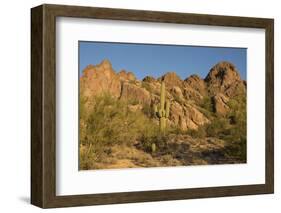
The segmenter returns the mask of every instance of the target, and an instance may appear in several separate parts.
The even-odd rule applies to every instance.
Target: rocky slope
[[[178,127],[182,130],[197,129],[201,126],[210,122],[213,116],[217,115],[224,116],[229,112],[228,102],[232,99],[238,96],[246,96],[246,82],[242,80],[237,70],[234,65],[228,62],[221,62],[212,67],[204,80],[196,75],[192,75],[183,80],[174,72],[168,72],[157,79],[151,76],[148,76],[141,80],[137,79],[132,72],[128,72],[124,70],[117,72],[114,70],[109,60],[105,60],[97,65],[90,65],[85,68],[80,79],[80,96],[88,98],[104,93],[108,93],[118,99],[131,100],[134,102],[128,106],[132,110],[140,110],[146,106],[151,107],[155,104],[159,103],[160,98],[159,96],[161,81],[165,81],[167,98],[171,103],[170,116],[168,122],[170,126]],[[206,108],[205,104],[206,100],[209,100],[211,108]]]
[[[108,59],[97,65],[88,65],[83,71],[80,82],[80,169],[104,169],[142,167],[175,166],[214,164],[246,163],[246,146],[247,142],[246,131],[246,82],[242,80],[234,65],[228,62],[220,62],[211,68],[207,76],[203,79],[196,75],[192,75],[183,80],[174,72],[168,72],[164,75],[157,78],[148,76],[141,80],[136,78],[134,74],[125,70],[116,72]],[[153,106],[160,103],[160,89],[162,80],[166,86],[166,98],[170,103],[170,111],[167,122],[168,126],[164,134],[159,131],[159,121],[153,110]]]

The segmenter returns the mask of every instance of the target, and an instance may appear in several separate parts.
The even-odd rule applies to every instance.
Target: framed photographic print
[[[169,200],[273,193],[274,188],[274,23],[272,19],[191,14],[57,5],[42,5],[31,9],[31,96],[32,123],[31,142],[31,203],[42,208]]]

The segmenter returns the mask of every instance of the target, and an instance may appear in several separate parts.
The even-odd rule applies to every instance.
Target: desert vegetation
[[[224,62],[219,64],[212,68],[208,76],[203,80],[194,75],[183,81],[173,73],[169,73],[157,79],[148,76],[142,81],[135,79],[132,73],[121,72],[116,73],[110,64],[107,60],[96,66],[87,66],[80,80],[80,138],[79,145],[80,149],[79,164],[81,170],[122,168],[145,167],[174,166],[245,163],[246,159],[246,83],[237,76],[238,72],[231,63]],[[100,78],[105,75],[109,79]]]

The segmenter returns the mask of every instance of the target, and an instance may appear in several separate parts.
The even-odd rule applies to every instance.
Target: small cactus
[[[151,144],[151,150],[153,154],[156,150],[156,144],[154,143]]]
[[[159,119],[160,125],[160,130],[161,132],[165,132],[166,126],[166,120],[168,119],[169,115],[170,108],[170,104],[169,100],[166,100],[165,102],[165,84],[163,80],[161,83],[160,104],[160,106],[154,105],[154,111],[156,115]]]

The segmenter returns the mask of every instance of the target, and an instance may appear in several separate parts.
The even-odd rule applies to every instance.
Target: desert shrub
[[[228,127],[228,120],[220,117],[216,117],[209,123],[198,127],[198,129],[192,129],[187,131],[187,133],[191,136],[195,138],[214,137],[220,138],[221,135],[225,133],[223,132],[226,131]]]
[[[222,138],[222,139],[226,141],[228,145],[226,146],[225,150],[226,152],[230,157],[239,159],[244,162],[246,161],[247,140],[246,133],[246,125],[242,124],[233,125],[228,131],[227,134],[225,133]],[[243,122],[240,119],[239,123]]]
[[[105,152],[106,148],[116,145],[126,145],[131,146],[142,137],[148,138],[155,135],[159,128],[157,124],[153,123],[151,119],[146,116],[142,111],[131,112],[128,107],[128,102],[114,98],[108,94],[102,94],[104,95],[96,96],[91,102],[91,107],[89,107],[87,115],[80,113],[80,141],[81,145],[85,146],[87,151],[84,152],[82,157],[88,162],[90,158],[97,161],[103,158],[106,154]],[[81,110],[84,106],[80,106]],[[82,105],[86,103],[81,102]]]
[[[97,152],[91,152],[89,149],[85,150],[85,148],[80,145],[80,149],[79,162],[79,168],[80,170],[84,170],[91,169],[93,167],[92,164],[95,161],[99,158]]]
[[[140,101],[136,98],[132,99],[129,99],[127,102],[127,104],[134,105],[136,105],[140,103]]]
[[[153,118],[155,113],[154,112],[152,105],[151,107],[150,104],[145,103],[144,105],[143,103],[143,109],[142,110],[144,114],[150,118]]]
[[[117,100],[107,95],[103,95],[95,98],[93,109],[89,114],[89,116],[86,122],[87,124],[88,136],[91,136],[91,141],[96,144],[97,143],[101,143],[107,145],[113,144],[128,143],[134,141],[139,131],[141,131],[141,127],[149,120],[142,114],[144,113],[137,111],[132,113],[128,108],[128,104],[120,100]]]
[[[228,120],[224,118],[220,117],[215,117],[210,123],[205,125],[206,135],[209,137],[219,137],[222,133],[223,135],[224,129],[225,131],[228,127]]]
[[[230,116],[232,116],[233,122],[233,124],[235,124],[239,122],[244,122],[246,119],[246,96],[238,96],[232,99],[228,102],[228,105],[230,108],[231,109]]]
[[[244,162],[246,162],[246,155],[247,147],[246,142],[247,142],[245,137],[241,137],[238,141],[230,143],[225,149],[225,151],[227,155],[232,157],[233,158],[239,159]]]
[[[85,118],[86,114],[87,109],[86,111],[86,105],[87,99],[84,97],[80,97],[79,108],[80,114],[79,112],[80,118],[81,119]]]
[[[183,130],[178,126],[171,126],[171,128],[170,126],[168,130],[169,132],[169,133],[178,135],[179,134],[183,134],[183,135],[188,133],[188,131]]]
[[[213,112],[214,110],[213,102],[212,101],[211,97],[207,96],[205,96],[202,100],[200,104],[200,107],[210,112]]]
[[[202,138],[206,137],[207,133],[206,135],[206,130],[205,126],[202,126],[198,127],[198,129],[191,129],[186,132],[191,136],[195,138]]]
[[[87,118],[88,114],[89,103],[88,99],[84,97],[80,97],[79,106],[79,128],[80,132],[79,130],[80,139],[85,138],[86,134],[86,124],[85,122]]]
[[[197,107],[198,110],[205,116],[209,119],[212,119],[213,116],[215,116],[213,112],[201,107]]]
[[[140,140],[141,148],[147,152],[151,152],[153,151],[152,148],[154,144],[156,148],[156,151],[159,151],[165,148],[166,148],[168,137],[167,135],[162,133],[157,129],[154,129],[156,130],[149,132],[151,133],[143,132],[145,133],[141,135]]]
[[[246,136],[246,118],[247,120],[246,111],[246,97],[237,97],[229,102],[229,106],[231,110],[229,117],[231,122],[235,127],[235,132],[233,132],[233,133]]]
[[[227,117],[228,117],[228,128],[224,128],[224,129],[221,133],[220,138],[226,141],[227,145],[224,150],[227,155],[232,158],[237,159],[242,162],[246,162],[247,140],[247,134],[246,111],[246,96],[238,96],[228,101],[228,106],[230,107],[230,111]]]

